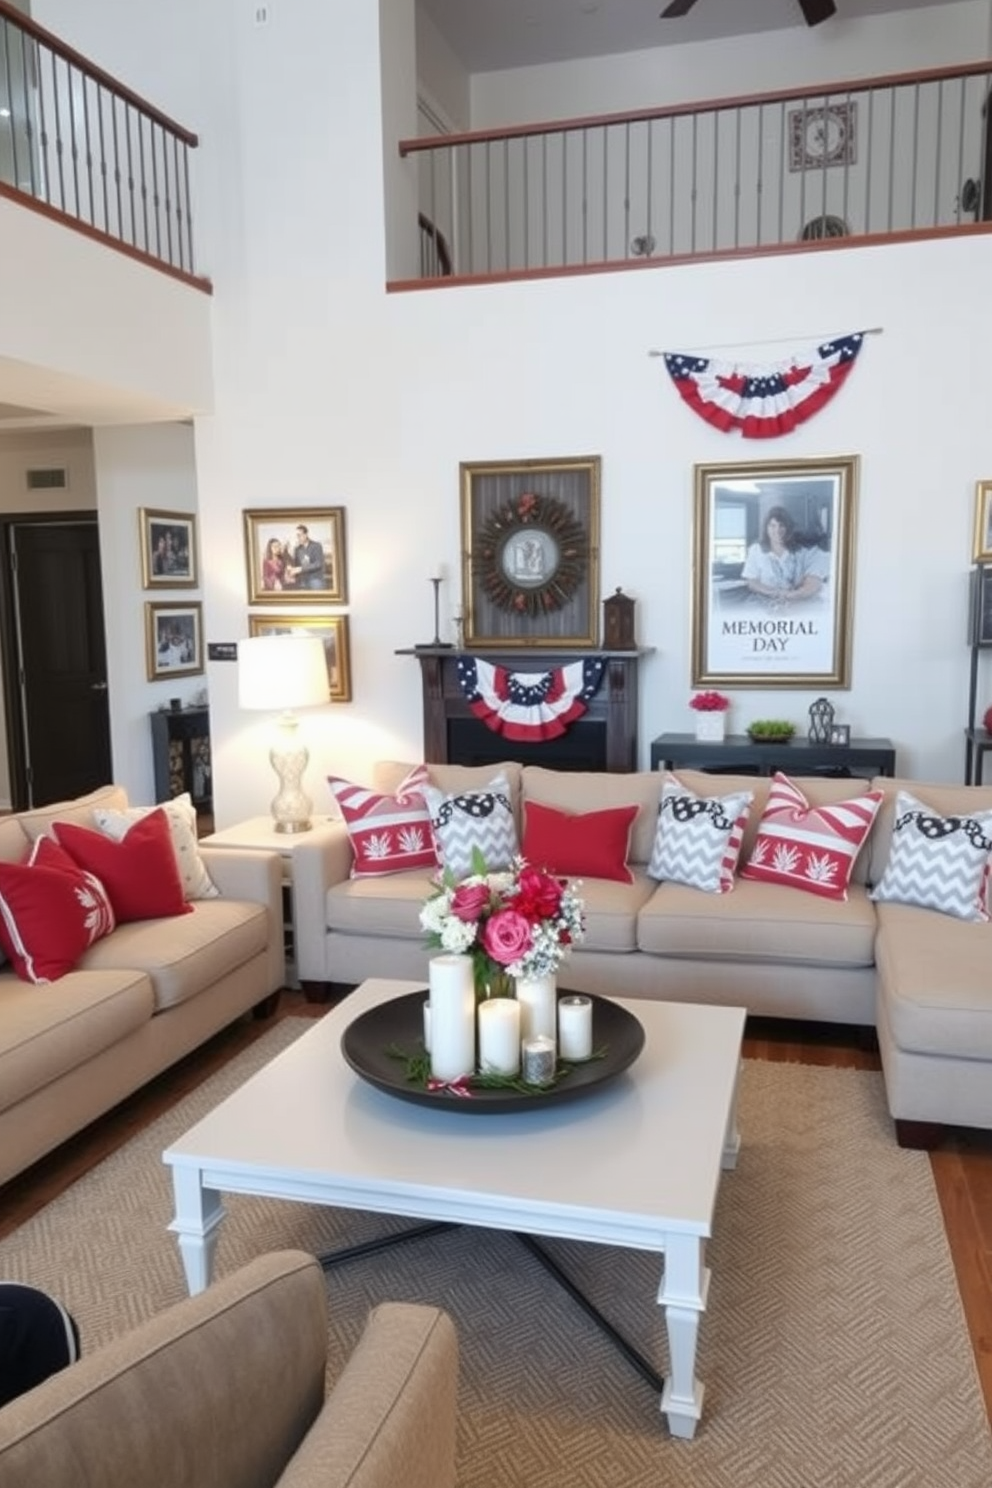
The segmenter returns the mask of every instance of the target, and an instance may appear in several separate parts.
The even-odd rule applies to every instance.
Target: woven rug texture
[[[512,1234],[459,1228],[349,1263],[328,1274],[329,1384],[338,1375],[375,1302],[390,1299],[439,1303],[456,1319],[461,1351],[457,1481],[466,1488],[852,1488],[991,1488],[992,1443],[928,1159],[896,1147],[879,1074],[747,1060],[740,1096],[741,1155],[736,1170],[723,1176],[709,1256],[713,1274],[696,1367],[706,1389],[703,1419],[693,1442],[671,1439],[652,1389]],[[86,1351],[183,1297],[186,1291],[175,1238],[167,1231],[173,1205],[162,1150],[310,1024],[286,1019],[0,1244],[0,1277],[39,1286],[57,1295],[77,1317]],[[220,1233],[215,1272],[225,1274],[259,1252],[288,1246],[322,1252],[405,1227],[407,1220],[232,1195]],[[662,1263],[657,1255],[549,1240],[545,1245],[631,1342],[665,1373],[668,1347],[657,1297]]]

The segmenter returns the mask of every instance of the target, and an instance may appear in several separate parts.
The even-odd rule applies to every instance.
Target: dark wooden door
[[[56,520],[15,518],[4,524],[10,581],[8,612],[12,633],[5,649],[5,681],[12,798],[15,809],[42,805],[93,789],[112,779],[104,617],[97,519],[83,516]]]

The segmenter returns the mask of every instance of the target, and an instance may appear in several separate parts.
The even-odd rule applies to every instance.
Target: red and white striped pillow
[[[412,868],[435,868],[438,863],[428,809],[422,789],[430,783],[427,765],[421,764],[409,772],[392,795],[385,795],[338,777],[328,777],[328,782],[336,800],[347,829],[353,853],[351,877],[385,875]]]
[[[779,771],[774,776],[753,849],[739,870],[741,877],[791,886],[833,900],[845,900],[854,862],[870,830],[882,798],[882,791],[871,791],[856,797],[813,808],[793,781]]]

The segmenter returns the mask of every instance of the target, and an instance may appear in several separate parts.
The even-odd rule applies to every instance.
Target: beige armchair
[[[371,1313],[362,1338],[341,1375],[325,1396],[328,1319],[324,1279],[315,1258],[294,1250],[266,1255],[92,1353],[84,1358],[0,1410],[0,1482],[7,1488],[129,1488],[145,1483],[160,1488],[380,1488],[450,1488],[454,1484],[457,1342],[453,1323],[439,1308],[386,1302]]]

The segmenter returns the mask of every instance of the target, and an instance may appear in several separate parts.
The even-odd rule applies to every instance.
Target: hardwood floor
[[[273,1026],[270,1020],[243,1020],[228,1029],[61,1148],[0,1189],[0,1237],[10,1233],[180,1098]],[[992,1424],[992,1132],[956,1131],[930,1157],[987,1410]],[[868,1046],[861,1031],[827,1025],[750,1019],[743,1051],[750,1058],[869,1069],[879,1069],[878,1051]],[[275,1017],[321,1017],[328,1006],[307,1003],[300,992],[282,992]],[[906,1360],[907,1368],[925,1368],[924,1360]]]

